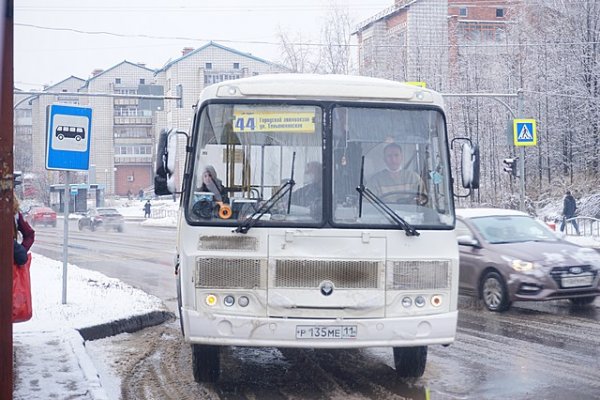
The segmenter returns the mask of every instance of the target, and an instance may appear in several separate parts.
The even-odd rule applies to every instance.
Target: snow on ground
[[[26,400],[56,398],[60,399],[73,398],[102,400],[108,398],[101,384],[94,366],[86,352],[83,341],[76,329],[93,326],[150,312],[166,310],[161,300],[142,291],[100,273],[79,268],[68,263],[67,274],[67,303],[62,305],[62,275],[63,263],[32,253],[31,275],[33,311],[32,320],[13,324],[13,329],[15,386],[13,398]]]
[[[122,199],[107,199],[106,206],[114,207],[127,219],[142,219],[141,225],[146,226],[171,227],[176,227],[177,223],[177,216],[179,208],[179,200],[173,202],[172,198],[168,199],[151,199],[151,218],[144,219],[144,207],[146,200],[120,198]]]

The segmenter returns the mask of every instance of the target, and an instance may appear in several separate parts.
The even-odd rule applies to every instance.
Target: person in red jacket
[[[13,195],[14,230],[13,228],[14,236],[14,263],[21,266],[27,262],[27,254],[34,242],[35,238],[35,232],[25,219],[20,211],[17,197]]]

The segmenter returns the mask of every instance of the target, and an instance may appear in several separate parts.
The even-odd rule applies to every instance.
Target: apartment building
[[[32,112],[31,95],[22,93],[20,89],[16,89],[13,97],[14,117],[14,170],[21,171],[31,171],[33,166],[32,155],[33,150],[32,143]]]
[[[286,68],[248,53],[244,53],[212,41],[196,49],[187,47],[182,50],[180,57],[169,62],[156,72],[157,84],[164,86],[166,96],[182,97],[180,101],[165,101],[164,111],[157,112],[157,128],[158,132],[163,128],[173,128],[184,131],[189,132],[194,112],[193,107],[196,103],[202,90],[209,85],[228,80],[244,78],[262,74],[288,72]],[[182,177],[183,162],[178,162],[178,175]],[[183,140],[178,153],[184,155]],[[184,161],[181,156],[179,161]]]
[[[81,103],[93,109],[92,126],[89,183],[98,183],[104,185],[107,194],[125,195],[135,193],[152,185],[154,137],[153,120],[153,110],[150,103],[141,101],[137,98],[109,97],[81,97]],[[96,70],[78,91],[90,93],[105,93],[119,95],[135,95],[149,92],[148,88],[155,86],[154,70],[140,64],[124,61],[106,70]],[[163,88],[158,86],[156,91],[162,94]]]
[[[86,80],[72,76],[54,85],[48,87],[40,94],[32,95],[30,100],[21,103],[18,115],[30,115],[30,117],[16,119],[15,133],[18,137],[19,152],[31,152],[31,166],[23,170],[48,176],[51,184],[63,182],[59,173],[45,171],[46,109],[48,105],[57,103],[80,105],[92,108],[92,138],[89,171],[72,174],[72,182],[96,184],[109,195],[113,194],[123,196],[151,188],[153,184],[153,169],[156,138],[162,128],[171,127],[185,131],[189,130],[194,111],[193,107],[204,87],[218,82],[261,74],[282,72],[286,71],[284,67],[252,55],[211,42],[199,48],[184,48],[180,57],[167,63],[160,70],[154,70],[140,64],[124,61],[105,70],[99,69],[93,71],[90,78]],[[181,100],[149,100],[122,97],[96,96],[102,93],[113,95],[139,95],[178,96]],[[30,137],[22,132],[31,130]],[[66,93],[53,95],[43,93]],[[95,96],[84,96],[84,92]]]
[[[359,46],[359,70],[361,75],[374,76],[403,81],[426,81],[429,87],[442,91],[448,88],[448,77],[453,74],[454,66],[460,56],[459,45],[503,41],[510,17],[510,2],[502,0],[495,3],[472,0],[396,0],[393,5],[359,24],[353,33],[357,38]],[[472,48],[476,51],[483,52],[483,48]]]

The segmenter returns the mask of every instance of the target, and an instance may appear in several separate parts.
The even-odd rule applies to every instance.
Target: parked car
[[[57,216],[56,212],[52,209],[48,207],[42,206],[34,206],[29,209],[24,215],[29,224],[33,226],[40,225],[56,227],[57,221]]]
[[[599,283],[600,277],[600,254],[593,249],[580,246],[560,238],[542,222],[520,211],[500,209],[480,208],[478,209],[456,209],[457,221],[456,231],[460,254],[460,290],[462,294],[474,295],[482,299],[488,310],[500,312],[508,310],[514,301],[532,301],[562,299],[568,299],[575,305],[591,304],[600,293]]]
[[[91,209],[80,218],[78,222],[78,226],[80,231],[87,229],[94,231],[102,226],[105,230],[114,229],[120,232],[124,232],[124,217],[114,208],[98,208],[96,209]]]

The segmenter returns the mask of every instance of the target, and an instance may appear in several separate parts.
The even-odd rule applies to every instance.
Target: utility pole
[[[1,228],[0,233],[0,305],[0,399],[12,400],[13,396],[13,346],[12,313],[13,249],[9,247],[13,236],[14,217],[12,212],[14,183],[13,166],[13,0],[1,0],[1,9],[4,14],[0,20],[0,51],[2,55],[1,70],[0,103],[0,224]]]

